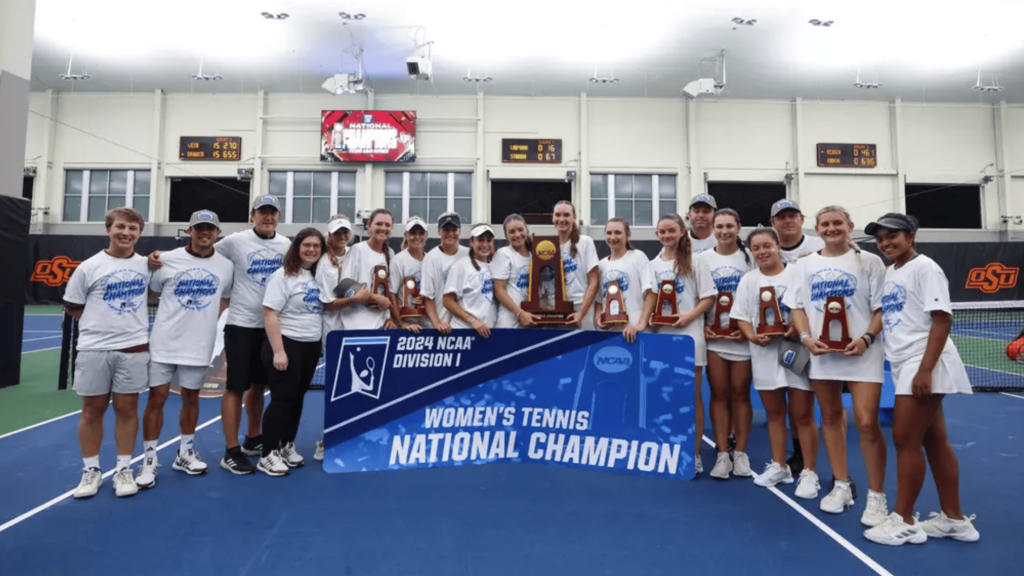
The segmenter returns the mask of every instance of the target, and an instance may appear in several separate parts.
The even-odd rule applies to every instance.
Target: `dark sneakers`
[[[222,468],[236,475],[243,475],[253,473],[256,468],[249,460],[240,446],[235,448],[226,450],[225,455],[220,464]]]
[[[248,456],[262,456],[263,441],[261,435],[253,438],[246,436],[241,446],[241,449],[244,454]]]

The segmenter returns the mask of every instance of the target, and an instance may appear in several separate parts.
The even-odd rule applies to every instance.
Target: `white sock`
[[[121,469],[129,467],[131,459],[131,455],[117,455],[117,464],[115,470],[120,471]]]
[[[874,494],[881,497],[885,498],[885,494],[881,492],[877,492],[869,489],[869,494]]]
[[[158,440],[153,440],[149,441],[144,441],[144,452],[146,457],[149,458],[157,459],[157,450]]]
[[[85,469],[100,468],[99,457],[97,456],[95,457],[83,458],[84,464]]]
[[[194,445],[194,434],[182,434],[180,443],[179,454],[185,454],[188,450],[192,450]]]

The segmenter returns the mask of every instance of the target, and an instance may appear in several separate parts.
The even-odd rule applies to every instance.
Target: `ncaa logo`
[[[786,350],[783,355],[782,360],[784,364],[788,366],[792,366],[796,358],[796,352],[792,350]]]
[[[607,373],[619,373],[628,369],[631,365],[633,361],[632,354],[627,350],[623,348],[615,346],[609,346],[599,350],[594,356],[594,364],[597,369]]]
[[[369,124],[373,123],[373,119],[374,119],[372,114],[364,114],[363,117],[363,123]]]
[[[356,337],[343,339],[339,355],[336,377],[332,390],[331,401],[353,394],[361,394],[379,400],[386,363],[390,337]]]

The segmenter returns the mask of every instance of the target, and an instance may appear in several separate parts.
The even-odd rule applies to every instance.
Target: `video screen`
[[[373,111],[348,110],[344,111],[322,111],[321,134],[321,162],[352,162],[359,163],[382,162],[412,162],[416,159],[415,136],[416,113],[412,111]]]

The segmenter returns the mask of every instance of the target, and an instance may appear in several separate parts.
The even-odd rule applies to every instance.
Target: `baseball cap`
[[[452,226],[461,228],[461,218],[457,212],[445,212],[439,217],[438,224],[438,230],[447,226]]]
[[[252,210],[257,210],[262,207],[266,206],[270,206],[280,211],[281,209],[278,199],[272,195],[260,195],[253,204]]]
[[[865,233],[870,236],[875,236],[879,229],[899,230],[903,230],[907,232],[915,232],[917,228],[913,221],[906,215],[894,213],[889,213],[878,219],[878,221],[869,223],[865,228]]]
[[[216,213],[208,210],[200,210],[192,213],[189,223],[189,227],[193,227],[200,224],[205,224],[214,226],[220,229],[220,222]]]
[[[336,218],[338,219],[331,220],[328,224],[328,233],[332,234],[343,228],[352,231],[352,226],[349,220],[345,218]]]
[[[713,209],[717,210],[717,204],[713,196],[706,194],[700,194],[694,197],[693,197],[689,206],[692,208],[694,205],[702,203],[709,205]]]
[[[786,210],[794,210],[802,215],[802,211],[797,203],[787,199],[783,199],[774,203],[771,208],[770,217],[773,218],[783,211]]]
[[[470,234],[471,237],[478,237],[486,233],[490,233],[493,237],[495,235],[493,230],[490,226],[485,224],[481,224],[473,228]]]
[[[781,366],[798,375],[807,375],[810,361],[810,353],[802,344],[782,337],[779,341],[779,346],[778,359]]]
[[[417,216],[413,216],[406,220],[405,225],[405,230],[409,231],[416,227],[420,227],[424,232],[428,232],[427,226],[424,220]]]
[[[352,297],[365,286],[352,278],[344,278],[335,286],[334,293],[335,297],[340,298]]]

